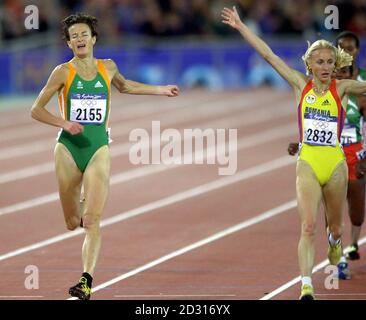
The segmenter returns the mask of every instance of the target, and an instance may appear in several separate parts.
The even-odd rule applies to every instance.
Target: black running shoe
[[[350,250],[347,255],[347,259],[352,260],[358,260],[360,259],[360,255],[358,251],[358,246],[357,244],[353,244],[353,246],[352,244]]]
[[[87,284],[87,280],[85,277],[81,277],[78,284],[77,284],[69,289],[69,294],[74,297],[76,297],[80,300],[89,300],[91,295],[91,289]]]

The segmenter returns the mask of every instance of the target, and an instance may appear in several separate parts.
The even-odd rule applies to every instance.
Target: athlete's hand
[[[174,85],[168,85],[166,86],[162,86],[161,89],[162,90],[161,93],[163,95],[165,95],[169,97],[174,97],[179,95],[179,90],[178,86]]]
[[[221,13],[221,15],[223,19],[222,21],[223,23],[228,25],[235,29],[239,29],[240,25],[243,23],[240,18],[236,8],[234,5],[232,10],[228,8],[224,7],[224,8]]]
[[[63,129],[72,135],[75,135],[83,132],[84,128],[80,123],[76,122],[66,121],[63,127]]]
[[[289,155],[290,155],[294,156],[298,151],[298,147],[299,149],[298,143],[289,143],[288,147],[287,151],[288,150]]]

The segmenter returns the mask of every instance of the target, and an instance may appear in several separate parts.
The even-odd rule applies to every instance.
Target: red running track
[[[112,164],[110,196],[103,220],[102,247],[95,275],[93,299],[224,299],[233,300],[270,298],[275,299],[298,299],[300,284],[295,280],[293,285],[287,283],[298,276],[297,245],[300,229],[295,200],[295,158],[288,156],[286,151],[288,142],[297,140],[296,111],[292,94],[263,89],[249,91],[217,92],[194,91],[182,93],[180,97],[173,99],[158,97],[133,97],[114,94],[111,121],[113,143],[111,144]],[[0,266],[2,273],[0,280],[0,299],[68,299],[67,291],[81,273],[81,247],[83,239],[83,229],[68,233],[64,225],[53,168],[53,150],[57,129],[30,120],[28,105],[15,110],[2,112],[0,122],[0,229]],[[168,166],[162,165],[133,165],[129,160],[129,133],[135,128],[144,128],[150,132],[152,121],[161,121],[161,129],[225,128],[237,129],[237,171],[235,175],[224,176],[218,174],[218,169],[225,166],[218,163]],[[365,299],[365,259],[350,263],[352,280],[339,282],[339,289],[327,290],[324,285],[327,275],[322,268],[313,275],[317,299]],[[323,214],[319,214],[316,242],[316,265],[326,259],[326,243]],[[30,265],[38,266],[39,274],[39,289],[25,289],[25,268]],[[349,219],[345,212],[345,230],[344,243],[349,244]],[[361,255],[365,257],[365,248],[361,245]],[[58,108],[53,104],[51,110],[56,113]]]

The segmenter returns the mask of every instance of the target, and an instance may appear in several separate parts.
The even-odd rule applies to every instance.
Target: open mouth
[[[76,47],[79,49],[84,48],[87,46],[84,44],[79,45]]]

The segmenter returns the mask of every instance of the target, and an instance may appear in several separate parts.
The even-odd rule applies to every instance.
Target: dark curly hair
[[[96,31],[98,20],[93,16],[87,14],[81,13],[78,13],[70,15],[61,21],[62,27],[62,34],[63,34],[62,38],[65,40],[70,41],[70,38],[69,29],[72,25],[80,23],[84,23],[88,25],[91,31],[92,36],[95,36],[97,40],[98,38],[98,32]]]
[[[348,38],[352,38],[355,42],[356,48],[359,48],[360,46],[360,41],[358,36],[354,33],[350,31],[343,31],[337,36],[335,42],[337,47],[341,39]]]

